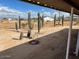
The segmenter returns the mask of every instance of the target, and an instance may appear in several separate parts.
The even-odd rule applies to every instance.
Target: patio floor
[[[65,55],[66,47],[67,39],[68,29],[63,29],[63,30],[53,33],[51,33],[45,36],[41,37],[35,40],[39,40],[41,42],[37,45],[31,45],[26,42],[24,42],[24,43],[13,47],[6,50],[0,52],[0,59],[65,59]],[[72,36],[71,47],[70,52],[71,52],[75,49],[77,34],[77,29],[74,29],[72,32]],[[79,59],[79,55],[78,57],[76,57],[71,54],[70,53],[70,57],[68,58],[73,59]]]

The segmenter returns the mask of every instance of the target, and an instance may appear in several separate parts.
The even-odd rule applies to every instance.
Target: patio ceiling
[[[50,8],[62,11],[67,12],[71,13],[69,12],[71,12],[71,7],[74,7],[74,14],[75,14],[79,15],[79,7],[78,9],[79,5],[79,0],[20,0],[26,2],[27,2],[38,5]]]
[[[74,7],[79,10],[79,0],[63,0]]]

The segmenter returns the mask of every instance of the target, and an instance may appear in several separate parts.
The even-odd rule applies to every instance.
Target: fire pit
[[[29,42],[28,43],[32,45],[36,45],[40,43],[38,40],[33,40]]]

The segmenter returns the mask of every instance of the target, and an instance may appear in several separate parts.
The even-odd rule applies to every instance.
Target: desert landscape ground
[[[62,27],[59,23],[59,25],[57,24],[54,28],[53,22],[44,22],[44,26],[45,27],[41,28],[39,35],[38,33],[37,24],[38,23],[34,22],[31,23],[33,28],[32,27],[31,33],[32,31],[31,35],[32,39],[26,38],[28,30],[28,26],[27,21],[21,21],[21,29],[18,29],[18,31],[16,31],[15,27],[16,29],[15,22],[19,23],[17,22],[19,21],[10,21],[6,20],[8,21],[0,21],[0,59],[65,59],[65,54],[67,41],[69,24],[69,21],[64,21],[64,25]],[[78,22],[77,25],[75,21],[73,21],[73,24],[72,37],[71,45],[70,54],[69,58],[72,59],[78,59],[79,57],[76,57],[72,55],[72,51],[74,51],[76,43],[78,28],[79,30],[78,24],[79,26]],[[35,45],[30,45],[28,42],[33,40],[38,40],[39,42],[39,44]],[[21,39],[21,40],[19,39],[21,31],[22,33],[23,31],[23,36],[26,36]]]

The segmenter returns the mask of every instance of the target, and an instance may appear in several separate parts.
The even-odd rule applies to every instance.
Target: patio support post
[[[79,51],[79,29],[78,31],[77,42],[76,46],[76,50],[75,53],[77,57],[79,54],[78,55]],[[77,20],[78,23],[79,18],[79,14]]]
[[[67,47],[66,55],[66,59],[68,59],[69,55],[69,51],[70,47],[71,36],[72,26],[73,14],[73,9],[75,8],[71,7],[71,11],[70,18],[70,26],[69,30],[68,35]]]
[[[78,32],[77,42],[76,49],[76,53],[75,51],[76,55],[77,56],[78,56],[79,50],[79,30]]]

